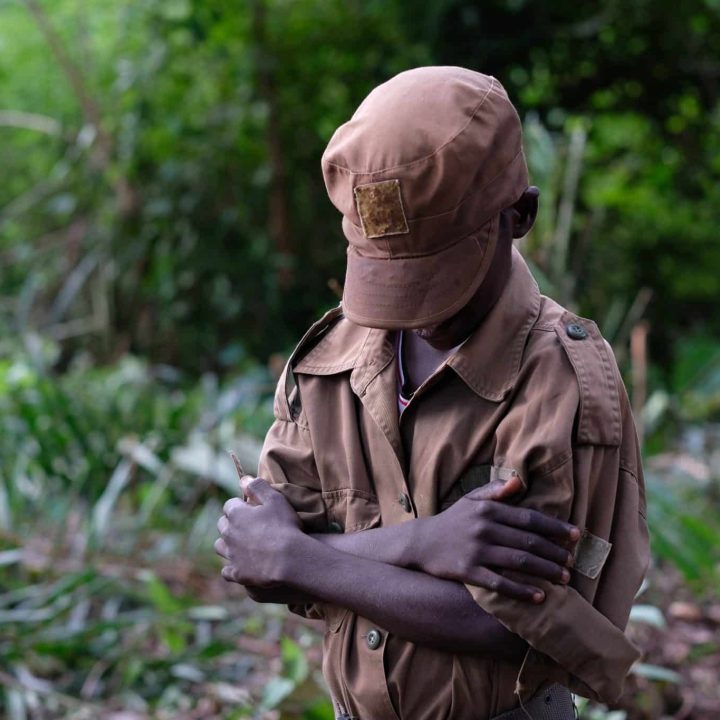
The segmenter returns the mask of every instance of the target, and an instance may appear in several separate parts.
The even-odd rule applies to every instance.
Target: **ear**
[[[533,225],[537,215],[538,209],[539,189],[535,186],[529,186],[511,208],[515,212],[511,213],[514,219],[513,238],[520,238],[524,236],[529,232]]]

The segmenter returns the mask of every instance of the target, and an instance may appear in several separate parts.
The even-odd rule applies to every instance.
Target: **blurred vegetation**
[[[399,71],[420,64],[462,64],[502,79],[523,117],[532,179],[541,189],[541,215],[523,247],[544,290],[578,312],[596,318],[621,360],[646,437],[650,523],[658,568],[675,566],[700,603],[719,595],[720,530],[720,244],[715,240],[720,219],[720,2],[689,0],[681,8],[665,0],[609,0],[601,5],[533,0],[450,1],[368,0],[134,0],[0,0],[0,519],[0,713],[12,719],[102,717],[133,718],[332,717],[317,678],[317,636],[277,609],[253,606],[219,582],[211,545],[222,502],[237,486],[225,449],[236,449],[249,470],[257,460],[258,442],[270,422],[272,389],[280,360],[314,316],[335,303],[342,284],[345,246],[337,214],[325,196],[318,160],[332,132],[373,86]],[[655,718],[643,684],[632,708],[583,708],[583,717]],[[678,684],[679,674],[648,663],[636,672],[655,688]],[[636,622],[662,629],[661,596],[638,606]],[[649,329],[648,363],[629,348],[643,322]]]

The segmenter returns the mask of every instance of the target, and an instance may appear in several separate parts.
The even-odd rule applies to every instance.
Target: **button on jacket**
[[[584,532],[569,586],[537,581],[547,597],[540,606],[512,600],[482,588],[467,586],[476,602],[530,645],[523,662],[503,662],[493,657],[454,654],[410,643],[346,609],[321,602],[293,609],[326,620],[323,671],[334,698],[347,714],[368,720],[485,719],[513,708],[549,683],[560,682],[583,695],[607,701],[618,697],[628,670],[639,654],[624,633],[632,601],[646,571],[648,555],[644,489],[638,444],[627,398],[612,352],[592,322],[575,316],[541,294],[521,255],[514,250],[511,278],[497,303],[471,337],[421,386],[402,415],[398,418],[394,332],[353,325],[336,308],[309,330],[288,363],[275,395],[275,421],[265,440],[259,474],[284,493],[300,515],[308,532],[339,531],[349,533],[434,515],[488,479],[518,473],[527,489],[519,504],[574,523]]]

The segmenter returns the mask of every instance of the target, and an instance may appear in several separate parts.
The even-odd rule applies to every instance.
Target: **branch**
[[[109,163],[112,153],[113,143],[111,137],[102,128],[102,113],[99,105],[88,93],[86,83],[81,70],[66,51],[63,41],[52,25],[45,11],[37,0],[23,0],[63,72],[68,80],[81,108],[86,123],[91,125],[96,129],[98,141],[98,148],[97,159],[101,168],[105,169]]]
[[[0,110],[0,126],[27,129],[54,136],[61,136],[61,124],[53,118],[45,115],[27,112],[10,110]]]

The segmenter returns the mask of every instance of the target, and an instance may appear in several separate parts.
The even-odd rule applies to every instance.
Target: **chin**
[[[417,336],[437,350],[447,350],[451,349],[460,342],[455,340],[454,336],[446,329],[441,326],[436,326],[431,328],[423,328],[414,330]]]

